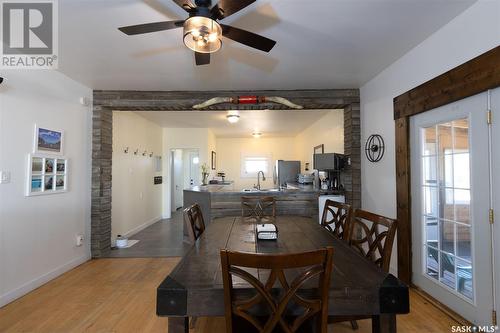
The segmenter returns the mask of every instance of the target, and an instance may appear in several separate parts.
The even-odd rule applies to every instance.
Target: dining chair
[[[354,212],[348,234],[348,242],[350,246],[385,272],[389,272],[390,262],[394,240],[397,228],[397,220],[396,220],[359,209]],[[358,327],[356,320],[368,319],[372,316],[355,316],[357,317],[334,318],[329,318],[329,323],[333,322],[350,321],[353,329],[357,329]]]
[[[282,332],[290,332],[327,333],[328,303],[330,280],[332,269],[333,247],[328,247],[314,251],[289,254],[262,254],[235,252],[223,249],[220,253],[221,259],[224,290],[226,333],[241,332],[257,332],[261,333]],[[234,287],[234,280],[239,284],[243,281],[254,288],[252,294]]]
[[[347,204],[334,201],[328,199],[325,203],[321,223],[322,226],[338,238],[340,239],[347,240],[348,238],[348,234],[351,222],[352,211],[352,207]],[[331,216],[331,219],[328,217]]]
[[[193,243],[201,236],[205,229],[205,225],[203,215],[200,206],[196,203],[184,209],[183,214],[184,212],[184,220],[187,226],[189,240]],[[198,317],[192,317],[189,323],[189,328],[193,329],[195,326]]]
[[[254,197],[245,196],[241,198],[241,203],[242,217],[247,218],[254,218],[259,221],[263,219],[273,217],[271,218],[276,218],[276,202],[275,198],[271,196],[263,197],[256,196]]]
[[[184,218],[187,228],[189,240],[194,243],[201,235],[205,229],[205,225],[203,215],[200,206],[196,203],[184,209]]]

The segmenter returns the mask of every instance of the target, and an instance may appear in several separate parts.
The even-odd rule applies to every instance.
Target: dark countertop
[[[278,195],[296,193],[309,194],[328,195],[343,195],[345,191],[341,190],[323,190],[315,188],[311,185],[300,184],[296,183],[290,183],[289,185],[294,188],[289,188],[280,190],[276,189],[265,189],[258,191],[246,191],[242,189],[231,189],[221,185],[194,186],[184,190],[185,191],[207,193],[215,193],[213,194],[225,193],[223,194],[233,193],[237,195],[248,194],[261,194]]]

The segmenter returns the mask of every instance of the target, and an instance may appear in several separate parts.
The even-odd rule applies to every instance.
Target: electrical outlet
[[[10,183],[11,179],[11,175],[10,171],[0,171],[0,184],[6,184]]]
[[[84,237],[83,235],[77,235],[76,238],[76,246],[79,247],[83,245]]]

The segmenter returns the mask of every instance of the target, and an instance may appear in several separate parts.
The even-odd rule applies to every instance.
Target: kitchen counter
[[[314,188],[313,185],[305,184],[294,183],[290,183],[288,188],[279,190],[277,189],[264,189],[260,190],[246,189],[231,189],[226,186],[215,184],[198,186],[194,186],[184,190],[185,192],[220,193],[231,193],[244,195],[251,194],[251,195],[256,194],[265,195],[263,194],[276,195],[280,195],[292,193],[296,192],[299,193],[313,193],[321,195],[343,195],[345,191],[341,190],[325,190]]]
[[[277,215],[291,215],[309,217],[318,220],[318,197],[321,195],[343,195],[344,191],[334,190],[322,190],[314,188],[312,185],[296,184],[289,184],[289,188],[280,190],[276,189],[264,189],[259,191],[255,190],[234,189],[219,185],[194,186],[184,190],[184,208],[197,202],[201,207],[205,221],[208,225],[215,218],[230,216],[241,216],[241,196],[273,196],[276,200],[276,207]]]

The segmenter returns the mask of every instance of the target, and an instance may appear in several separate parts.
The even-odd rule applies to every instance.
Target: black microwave
[[[347,164],[347,156],[343,154],[331,153],[326,153],[322,154],[314,154],[313,159],[313,168],[317,170],[324,171],[332,170],[335,171],[340,171],[344,169]]]

